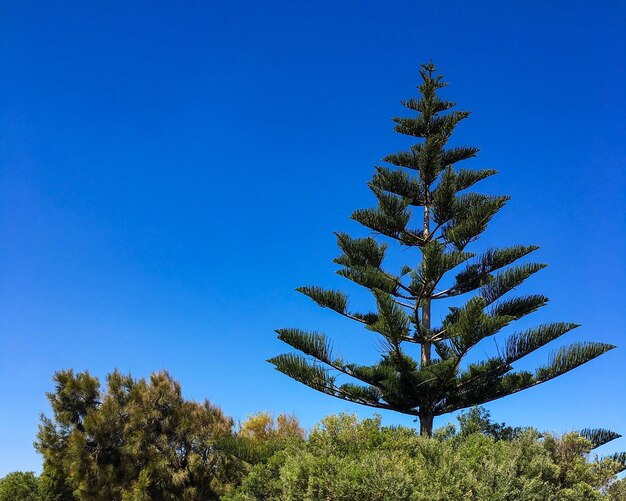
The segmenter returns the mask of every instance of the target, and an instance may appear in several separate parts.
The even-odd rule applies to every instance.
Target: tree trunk
[[[425,335],[428,335],[430,328],[430,315],[431,299],[425,299],[424,304],[422,308],[422,328]],[[428,365],[431,360],[431,344],[430,340],[423,339],[421,343],[421,362],[422,366]]]
[[[434,416],[431,414],[426,415],[419,415],[420,427],[420,435],[430,437],[432,436]]]
[[[423,335],[421,342],[421,363],[422,367],[430,364],[431,360],[431,352],[432,344],[430,339],[431,317],[431,297],[422,298],[422,320],[421,324]],[[434,415],[426,411],[426,409],[420,408],[420,412],[424,413],[419,415],[420,425],[420,435],[431,437],[432,435]],[[430,194],[427,188],[425,198],[423,228],[423,238],[427,240],[430,235],[430,213],[429,200]]]
[[[431,318],[431,301],[430,297],[422,299],[423,303],[422,308],[422,328],[424,336],[430,336]],[[421,362],[422,366],[428,365],[431,360],[431,344],[430,339],[424,339],[423,337],[421,344]],[[426,196],[426,201],[424,207],[423,232],[423,236],[426,240],[430,235],[430,208],[428,204],[429,194],[427,189]]]

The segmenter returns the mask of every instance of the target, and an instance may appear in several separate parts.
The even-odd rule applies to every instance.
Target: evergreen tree
[[[408,150],[387,156],[384,161],[391,166],[378,166],[369,186],[378,201],[378,207],[354,211],[352,218],[378,235],[407,248],[419,250],[414,259],[395,274],[382,267],[388,244],[371,237],[353,238],[344,233],[336,233],[341,254],[334,262],[341,266],[338,274],[371,291],[376,303],[376,312],[360,313],[348,309],[348,297],[341,291],[309,286],[296,289],[323,307],[329,308],[379,334],[384,349],[379,363],[368,366],[349,363],[332,355],[331,344],[324,334],[292,328],[276,330],[279,338],[301,352],[280,355],[269,360],[279,371],[321,392],[349,401],[376,408],[392,410],[419,417],[421,434],[431,435],[435,416],[491,401],[540,384],[564,374],[615,347],[604,343],[582,342],[563,347],[552,354],[548,363],[532,371],[514,371],[514,363],[578,326],[572,323],[550,323],[512,334],[494,356],[471,364],[464,363],[464,358],[479,342],[498,333],[503,328],[545,305],[549,298],[537,294],[508,298],[508,293],[547,265],[533,262],[517,262],[539,247],[524,245],[488,249],[481,253],[470,252],[469,246],[480,237],[493,217],[505,204],[510,197],[486,195],[467,190],[480,181],[495,174],[492,169],[472,170],[456,167],[459,162],[474,157],[478,151],[476,147],[447,146],[455,127],[471,113],[463,111],[450,111],[456,104],[443,99],[437,94],[445,85],[433,64],[422,65],[418,97],[401,103],[416,115],[408,118],[394,118],[396,132],[422,140]],[[440,323],[434,323],[431,308],[443,300],[471,293],[471,297],[460,307],[451,307]],[[411,357],[410,343],[418,346],[419,358]],[[338,383],[339,374],[360,382]]]
[[[46,500],[65,501],[77,500],[104,501],[124,499],[193,500],[214,500],[239,482],[245,470],[240,461],[220,449],[218,443],[233,436],[233,421],[222,413],[220,408],[207,401],[200,403],[184,399],[180,385],[165,372],[154,373],[148,381],[123,375],[116,371],[108,375],[106,390],[101,390],[99,380],[86,372],[75,373],[70,370],[57,372],[54,377],[56,389],[48,395],[53,411],[53,418],[42,416],[36,445],[44,460],[42,480],[47,486]]]

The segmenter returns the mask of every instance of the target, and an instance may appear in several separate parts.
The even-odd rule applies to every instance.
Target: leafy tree
[[[38,479],[33,472],[22,472],[19,471],[11,473],[0,479],[0,501],[39,501],[39,488]]]
[[[220,442],[221,448],[249,465],[253,465],[265,461],[278,451],[284,449],[293,443],[304,440],[305,433],[294,415],[280,414],[276,418],[268,412],[260,412],[247,418],[241,425],[238,433],[234,436]]]
[[[241,425],[239,433],[243,437],[248,438],[254,441],[263,441],[287,438],[304,438],[304,431],[300,425],[298,420],[294,415],[280,414],[275,418],[269,412],[260,412],[247,418]]]
[[[473,170],[458,167],[459,162],[475,157],[478,148],[447,145],[457,125],[471,113],[451,110],[456,104],[438,96],[445,84],[433,64],[422,65],[419,96],[402,103],[415,116],[394,119],[396,132],[422,140],[405,151],[389,155],[383,160],[392,166],[378,166],[369,186],[378,202],[378,207],[354,211],[352,219],[404,248],[420,252],[395,274],[382,266],[389,245],[370,236],[361,239],[337,232],[340,255],[334,262],[341,266],[338,274],[371,291],[376,303],[376,311],[363,313],[350,309],[344,292],[308,285],[297,290],[322,305],[379,334],[383,351],[380,361],[369,366],[350,363],[334,355],[326,335],[294,328],[277,329],[278,337],[303,354],[282,354],[270,360],[279,371],[319,391],[357,404],[418,416],[422,434],[432,434],[433,417],[494,400],[549,381],[605,353],[615,346],[594,342],[582,342],[563,347],[551,355],[549,362],[533,371],[514,371],[514,363],[578,326],[572,323],[551,323],[511,334],[495,356],[467,365],[465,356],[479,343],[548,303],[548,297],[538,294],[510,298],[506,295],[547,265],[534,262],[518,262],[539,248],[531,244],[488,249],[479,254],[469,249],[510,197],[479,194],[468,189],[497,172],[491,169]],[[439,323],[435,323],[434,304],[474,292],[462,306],[452,306]],[[419,347],[419,357],[412,356],[409,344]],[[357,380],[339,384],[338,375]]]
[[[36,447],[45,460],[42,478],[46,479],[52,493],[45,499],[70,500],[141,500],[148,499],[171,500],[215,500],[234,483],[238,482],[242,471],[239,461],[220,451],[216,444],[233,435],[233,421],[224,415],[220,409],[207,401],[200,403],[186,400],[182,397],[180,385],[165,372],[154,373],[148,382],[115,372],[108,376],[106,390],[102,392],[98,380],[85,372],[76,374],[70,370],[57,372],[54,378],[57,389],[48,395],[53,411],[53,418],[42,416]]]
[[[528,428],[513,427],[505,425],[505,423],[499,423],[493,422],[489,411],[481,407],[473,407],[467,411],[460,413],[457,417],[460,427],[460,435],[465,436],[475,433],[482,433],[492,437],[497,440],[511,440],[520,436]],[[616,434],[613,438],[617,438],[620,436]]]
[[[615,474],[623,467],[611,458],[589,460],[588,456],[594,445],[588,440],[575,433],[557,437],[526,429],[510,440],[500,440],[481,432],[468,433],[463,427],[448,439],[422,437],[413,429],[402,427],[381,427],[380,418],[359,421],[353,414],[326,417],[311,433],[306,441],[295,442],[285,449],[277,452],[266,462],[257,464],[238,489],[223,498],[229,501],[322,501],[330,499],[337,501],[351,501],[355,499],[378,501],[495,501],[507,499],[519,501],[624,501],[622,484],[615,482]],[[614,492],[613,498],[606,493]]]

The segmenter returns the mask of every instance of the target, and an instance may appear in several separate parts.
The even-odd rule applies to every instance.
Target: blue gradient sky
[[[213,400],[238,419],[258,410],[295,412],[308,427],[326,414],[345,410],[367,416],[369,411],[317,393],[275,372],[265,359],[285,349],[274,337],[273,328],[289,326],[318,329],[334,336],[337,351],[363,362],[377,356],[376,338],[292,291],[298,285],[315,284],[355,291],[355,306],[366,304],[366,298],[334,274],[335,230],[364,234],[347,216],[354,210],[374,203],[365,185],[380,158],[411,143],[392,132],[391,117],[404,112],[398,101],[413,95],[419,63],[432,59],[452,82],[445,95],[474,113],[459,129],[455,142],[482,147],[481,154],[466,166],[498,168],[502,174],[482,183],[483,191],[510,194],[513,199],[493,223],[483,244],[539,243],[538,259],[552,265],[522,288],[551,296],[551,304],[519,327],[560,319],[584,324],[566,340],[598,339],[623,346],[563,378],[487,406],[497,420],[559,431],[602,425],[626,434],[626,363],[625,314],[626,2],[362,2],[190,2],[31,2],[5,0],[0,7],[0,240],[0,475],[16,469],[40,469],[40,460],[32,448],[39,413],[49,411],[45,397],[54,370],[71,367],[101,376],[116,368],[140,377],[165,367],[180,381],[188,398]],[[411,424],[411,418],[384,413],[387,424]],[[543,362],[551,351],[545,349],[519,367]],[[476,356],[493,353],[493,340],[478,346]],[[417,262],[417,255],[405,252],[395,261]],[[625,438],[605,451],[626,447]]]

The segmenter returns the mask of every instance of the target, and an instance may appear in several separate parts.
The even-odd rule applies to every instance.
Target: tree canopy
[[[56,390],[48,395],[53,413],[51,418],[42,415],[36,446],[44,459],[43,478],[50,484],[56,500],[88,499],[95,501],[160,499],[165,500],[205,500],[216,499],[241,478],[245,470],[233,456],[220,450],[217,443],[233,435],[233,421],[224,415],[220,409],[208,401],[202,403],[186,400],[182,397],[180,385],[165,372],[154,373],[148,381],[114,372],[108,376],[106,390],[101,389],[98,379],[85,372],[68,370],[55,373]]]
[[[39,481],[33,472],[21,472],[17,471],[11,473],[0,479],[0,501],[40,501]]]

